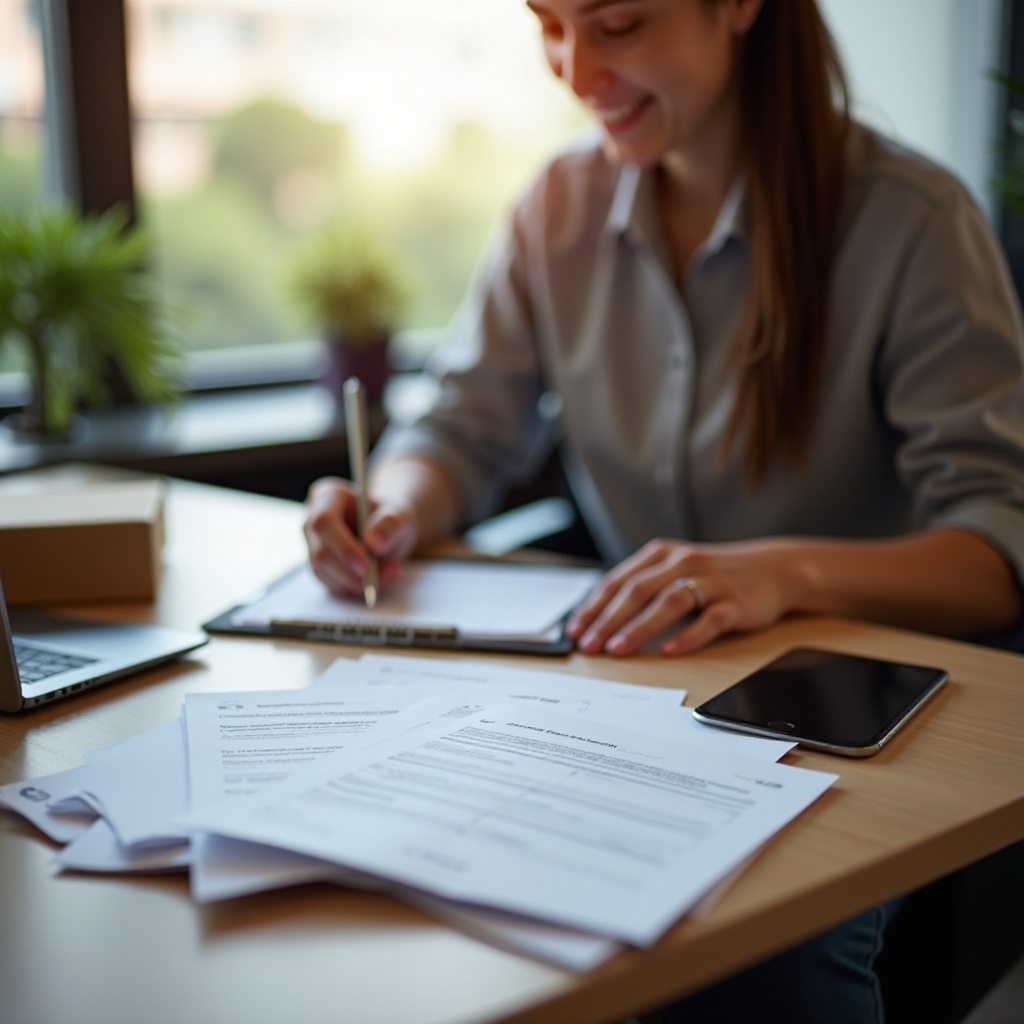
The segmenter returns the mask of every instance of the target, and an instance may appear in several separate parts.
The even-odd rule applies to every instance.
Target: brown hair
[[[738,392],[724,441],[723,456],[743,434],[745,440],[744,474],[752,486],[762,482],[777,454],[798,465],[806,450],[816,404],[843,171],[844,149],[849,121],[848,91],[838,52],[814,0],[767,0],[744,40],[740,86],[741,157],[747,178],[752,246],[751,292],[734,344],[730,366],[738,369]]]

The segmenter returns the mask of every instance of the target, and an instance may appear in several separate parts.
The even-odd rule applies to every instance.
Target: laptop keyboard
[[[93,663],[99,659],[72,655],[50,649],[32,646],[19,640],[13,640],[13,646],[20,677],[23,683],[35,683],[59,673]]]

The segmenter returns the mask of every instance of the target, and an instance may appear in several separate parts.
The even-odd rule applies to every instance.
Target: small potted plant
[[[364,383],[369,403],[379,405],[390,373],[388,346],[405,313],[410,295],[410,276],[402,256],[364,228],[332,226],[313,236],[296,254],[291,280],[293,293],[307,323],[322,334],[326,355],[323,383],[340,403],[345,379],[357,375]]]
[[[31,391],[24,411],[4,421],[19,437],[67,439],[77,406],[109,401],[111,374],[118,371],[135,396],[146,401],[167,401],[177,396],[180,352],[165,331],[157,284],[147,264],[148,239],[139,229],[126,229],[124,217],[115,211],[97,217],[82,216],[69,209],[53,207],[29,212],[0,212],[0,348],[20,347],[28,373]]]

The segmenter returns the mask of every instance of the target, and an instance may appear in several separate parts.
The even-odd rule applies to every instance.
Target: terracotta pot
[[[368,405],[379,407],[382,402],[384,387],[391,374],[388,352],[389,335],[381,335],[379,339],[370,344],[362,343],[356,346],[349,345],[340,339],[328,339],[325,343],[325,362],[321,381],[339,404],[343,402],[343,386],[346,379],[355,376],[361,380],[366,390]]]

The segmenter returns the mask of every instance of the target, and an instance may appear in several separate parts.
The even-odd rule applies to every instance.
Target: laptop
[[[115,624],[63,617],[31,608],[15,607],[8,609],[0,580],[0,712],[14,712],[45,703],[179,657],[207,642],[207,634],[197,631],[182,631],[144,624]]]

